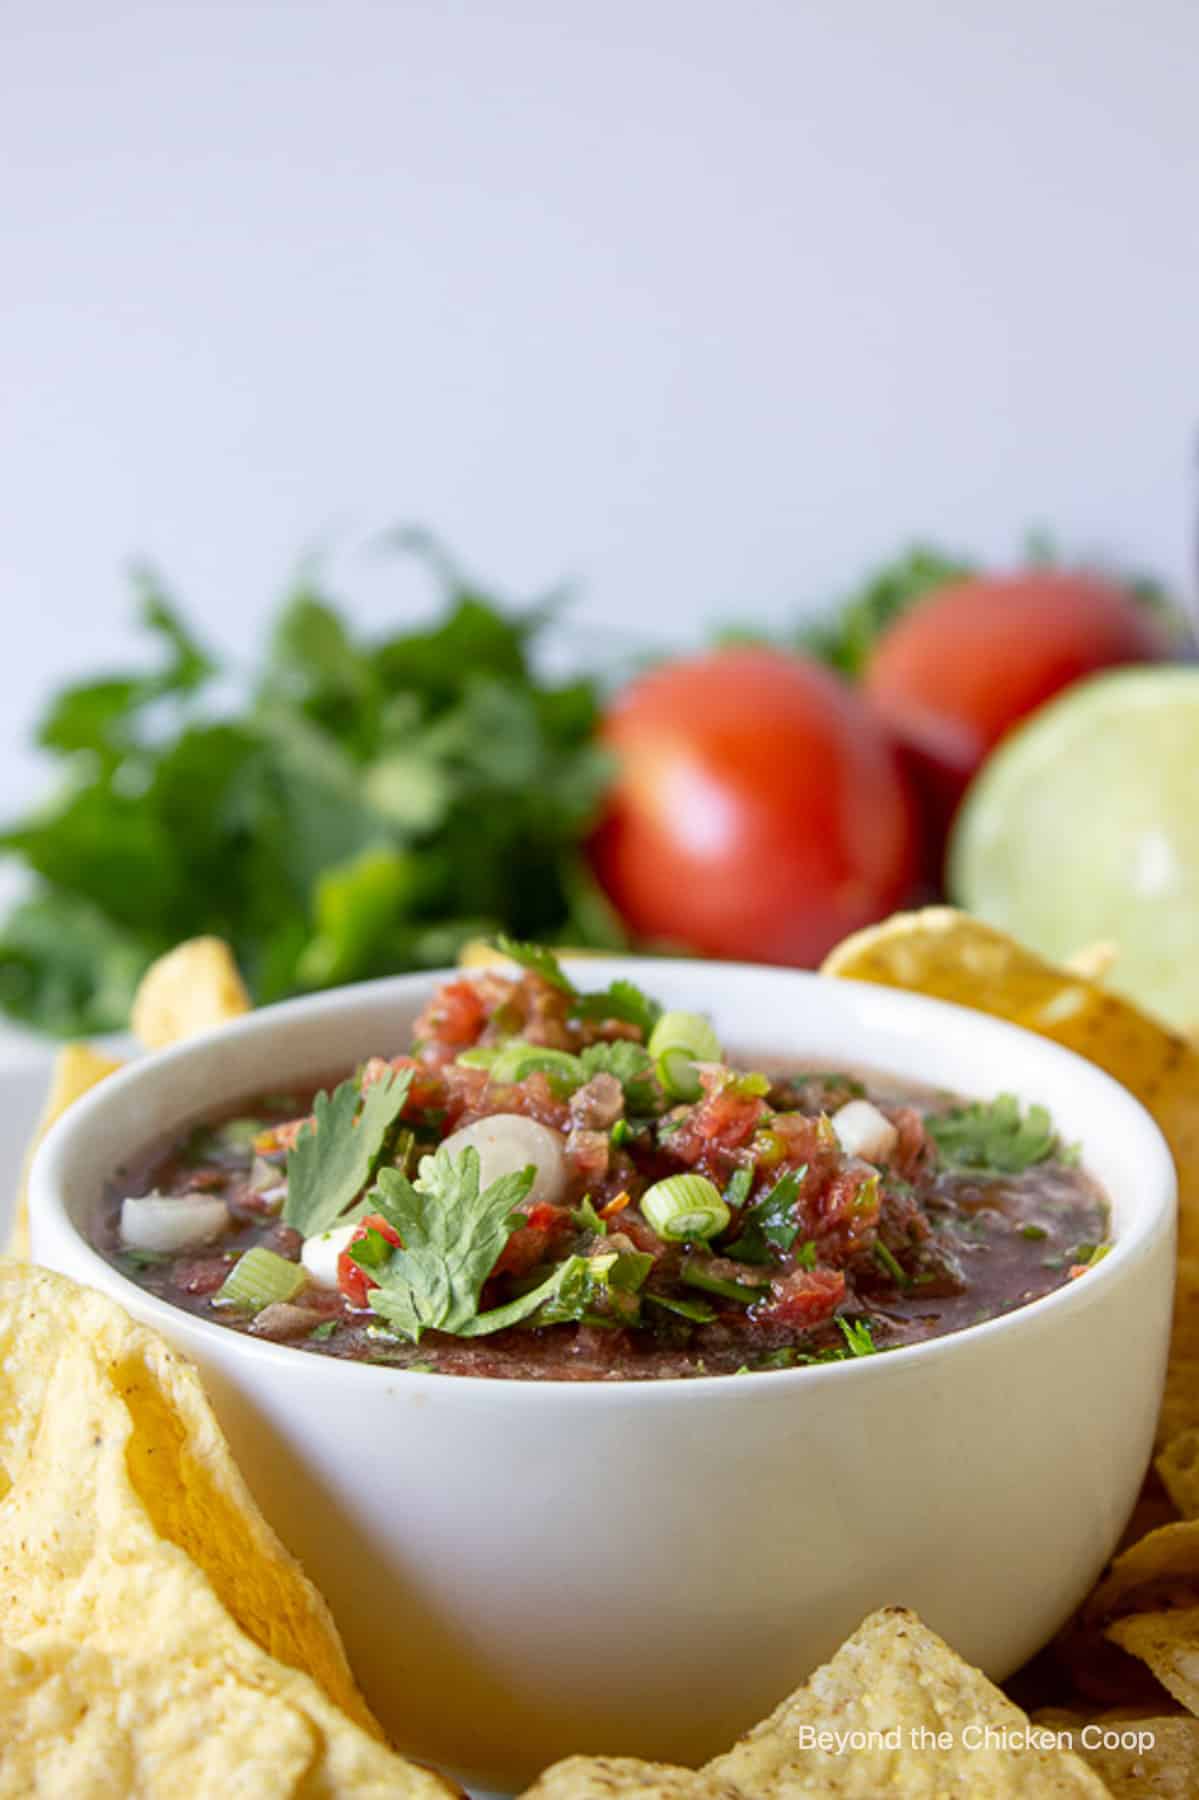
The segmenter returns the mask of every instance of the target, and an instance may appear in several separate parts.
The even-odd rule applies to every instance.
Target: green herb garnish
[[[577,992],[574,984],[562,969],[557,957],[550,949],[543,945],[516,940],[505,933],[500,933],[495,940],[495,946],[505,957],[536,974],[553,986],[573,998]]]
[[[544,931],[565,942],[619,949],[627,942],[582,853],[612,766],[596,740],[599,688],[591,679],[549,680],[539,672],[534,645],[554,617],[553,605],[503,609],[457,572],[437,547],[409,532],[390,543],[423,556],[446,596],[432,622],[382,634],[358,630],[303,577],[277,616],[263,653],[249,669],[221,670],[148,572],[137,574],[139,614],[154,650],[142,669],[107,671],[61,689],[41,716],[37,740],[57,760],[58,787],[3,833],[4,846],[33,880],[0,928],[0,1007],[46,1031],[72,1036],[125,1027],[132,993],[147,964],[172,942],[215,930],[229,940],[259,1004],[328,984],[452,963],[464,942],[504,926],[520,939]]]
[[[618,1039],[608,1042],[600,1042],[589,1046],[580,1053],[579,1058],[585,1080],[600,1072],[611,1073],[620,1083],[625,1096],[626,1104],[633,1113],[643,1115],[651,1113],[662,1103],[652,1077],[653,1063],[645,1048],[626,1039]]]
[[[598,1236],[606,1236],[608,1232],[608,1225],[597,1213],[590,1195],[586,1195],[580,1205],[571,1210],[571,1217],[577,1228],[582,1231],[586,1231]]]
[[[546,1297],[536,1323],[548,1325],[577,1322],[607,1326],[635,1321],[639,1309],[636,1297],[652,1266],[653,1258],[645,1252],[630,1252],[569,1259],[569,1272],[556,1279],[552,1275],[547,1285],[553,1289]]]
[[[341,1321],[335,1318],[331,1318],[321,1323],[308,1333],[308,1341],[323,1342],[328,1341],[339,1328]]]
[[[911,1279],[885,1243],[880,1239],[874,1243],[872,1252],[876,1261],[898,1286],[905,1289],[912,1285]]]
[[[647,1042],[661,1013],[661,1007],[630,980],[622,978],[612,982],[607,989],[580,996],[574,1009],[576,1017],[593,1021],[613,1019],[638,1026]]]
[[[1003,1094],[991,1103],[979,1102],[955,1108],[945,1114],[928,1116],[924,1123],[945,1161],[952,1167],[1003,1174],[1016,1174],[1053,1156],[1059,1144],[1047,1109],[1033,1104],[1022,1114],[1019,1101],[1012,1094]]]
[[[646,1304],[652,1304],[695,1323],[703,1324],[712,1322],[717,1316],[716,1310],[703,1302],[689,1300],[672,1296],[649,1293],[644,1296]]]
[[[870,1322],[866,1319],[851,1321],[838,1314],[836,1322],[844,1338],[849,1357],[861,1357],[877,1353],[877,1347],[873,1341]]]
[[[353,1077],[339,1085],[331,1095],[321,1091],[314,1103],[312,1122],[305,1126],[287,1158],[287,1193],[282,1212],[283,1220],[308,1238],[330,1228],[369,1183],[384,1152],[388,1135],[402,1111],[411,1083],[411,1070],[394,1071],[362,1091]]]
[[[371,1308],[402,1336],[415,1344],[427,1328],[470,1337],[501,1328],[494,1314],[479,1317],[479,1294],[513,1231],[525,1221],[516,1209],[532,1187],[535,1171],[531,1168],[501,1177],[481,1190],[479,1156],[472,1146],[453,1156],[443,1148],[422,1160],[415,1184],[398,1170],[382,1169],[369,1200],[401,1236],[403,1248],[393,1247],[381,1265],[364,1262],[380,1285],[370,1291]],[[527,1295],[496,1312],[506,1314],[505,1325],[535,1310],[542,1300]],[[354,1261],[362,1261],[363,1243],[354,1243],[348,1253]]]
[[[796,1171],[789,1171],[744,1214],[740,1236],[722,1252],[737,1261],[761,1265],[772,1261],[772,1249],[784,1253],[792,1248],[799,1230],[796,1208],[801,1182],[806,1174],[806,1166]]]
[[[133,1268],[144,1269],[172,1261],[171,1253],[146,1250],[122,1248],[119,1252],[120,1259]]]
[[[726,1205],[733,1209],[739,1209],[745,1205],[749,1197],[753,1181],[753,1172],[752,1168],[742,1166],[734,1170],[727,1185],[724,1196]]]
[[[700,1262],[690,1259],[683,1263],[680,1273],[680,1278],[684,1284],[744,1306],[752,1305],[765,1297],[767,1290],[766,1285],[753,1285],[732,1281],[710,1274]]]

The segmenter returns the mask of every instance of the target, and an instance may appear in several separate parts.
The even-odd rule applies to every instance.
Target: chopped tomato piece
[[[365,1308],[368,1304],[368,1291],[379,1285],[369,1273],[358,1265],[348,1253],[350,1246],[363,1240],[372,1229],[380,1233],[388,1243],[398,1248],[402,1246],[402,1240],[392,1225],[379,1214],[368,1214],[360,1221],[347,1248],[338,1257],[338,1283],[342,1292],[354,1307]]]
[[[486,1009],[484,999],[474,981],[462,979],[450,982],[438,989],[416,1021],[414,1032],[418,1040],[432,1040],[459,1047],[471,1045],[476,1041],[486,1019]]]
[[[806,1329],[827,1320],[845,1297],[846,1282],[843,1270],[819,1268],[812,1270],[800,1270],[772,1281],[772,1301],[760,1310],[757,1317]]]
[[[572,1226],[569,1210],[546,1203],[536,1203],[528,1210],[526,1223],[514,1231],[496,1263],[493,1274],[522,1275],[549,1258],[555,1240]]]
[[[405,1114],[428,1107],[440,1106],[445,1096],[440,1072],[411,1056],[398,1056],[393,1058],[371,1057],[362,1067],[361,1086],[364,1090],[392,1073],[407,1070],[412,1071],[412,1079],[404,1109]]]

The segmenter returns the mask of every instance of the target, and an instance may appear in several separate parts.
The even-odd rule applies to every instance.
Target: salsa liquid
[[[364,1085],[397,1068],[412,1070],[400,1135],[386,1152],[416,1177],[423,1157],[451,1132],[496,1115],[531,1119],[561,1137],[563,1173],[552,1200],[520,1203],[521,1222],[481,1288],[480,1312],[503,1307],[574,1258],[597,1271],[614,1260],[637,1273],[626,1293],[596,1282],[575,1317],[548,1324],[539,1316],[477,1338],[430,1327],[413,1343],[370,1303],[375,1278],[343,1253],[334,1282],[310,1279],[285,1303],[255,1310],[226,1302],[219,1291],[245,1251],[258,1245],[300,1264],[305,1238],[284,1219],[288,1156],[313,1094],[264,1094],[139,1157],[108,1182],[92,1223],[91,1240],[112,1263],[145,1290],[199,1317],[316,1355],[440,1373],[523,1379],[626,1380],[761,1371],[874,1353],[950,1333],[1033,1302],[1087,1271],[1108,1238],[1108,1209],[1100,1188],[1053,1137],[1022,1167],[963,1166],[946,1128],[970,1103],[883,1076],[745,1062],[698,1065],[699,1097],[680,1103],[645,1074],[639,1085],[602,1075],[571,1083],[542,1068],[507,1082],[495,1057],[462,1062],[463,1047],[552,1042],[567,1060],[592,1043],[638,1043],[643,1034],[621,1021],[577,1025],[561,1014],[560,996],[534,975],[450,983],[425,1010],[414,1055],[366,1064]],[[213,1242],[176,1250],[137,1249],[121,1238],[124,1202],[152,1192],[190,1202],[199,1194],[223,1201],[228,1222]],[[639,1205],[653,1185],[681,1173],[703,1176],[724,1198],[729,1224],[707,1240],[665,1241]],[[844,1147],[837,1135],[849,1101],[870,1102],[886,1153],[869,1156]],[[1007,1133],[994,1154],[1018,1165],[1025,1140]],[[987,1114],[976,1132],[984,1146],[1000,1127]],[[377,1246],[387,1260],[399,1233]]]

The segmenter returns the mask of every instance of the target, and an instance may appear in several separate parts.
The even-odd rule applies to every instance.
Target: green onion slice
[[[257,1312],[269,1304],[288,1301],[306,1284],[307,1275],[301,1266],[261,1246],[254,1246],[245,1252],[231,1269],[223,1284],[213,1297],[214,1304],[243,1306]]]
[[[685,1174],[670,1177],[653,1185],[640,1199],[640,1210],[659,1237],[668,1242],[682,1242],[698,1239],[705,1240],[715,1237],[729,1225],[731,1217],[730,1210],[714,1184],[702,1175]]]
[[[651,1032],[647,1047],[655,1066],[655,1071],[667,1094],[675,1099],[689,1101],[697,1099],[702,1091],[694,1065],[703,1062],[721,1062],[723,1053],[720,1043],[709,1021],[700,1014],[683,1011],[671,1011],[662,1015]]]

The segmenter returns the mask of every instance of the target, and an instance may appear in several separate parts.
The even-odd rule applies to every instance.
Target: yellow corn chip
[[[1178,1512],[1187,1520],[1199,1520],[1199,1428],[1192,1427],[1173,1437],[1156,1460],[1155,1466]]]
[[[1102,940],[1087,945],[1074,952],[1065,962],[1064,967],[1071,973],[1096,982],[1102,982],[1118,960],[1119,948],[1115,942]]]
[[[643,1763],[634,1758],[576,1756],[554,1765],[522,1796],[522,1800],[747,1800],[741,1789],[710,1779],[705,1775],[671,1765]]]
[[[891,1607],[869,1616],[826,1666],[729,1752],[711,1761],[699,1774],[627,1759],[571,1758],[545,1773],[524,1800],[600,1800],[601,1795],[637,1800],[857,1800],[1105,1800],[1105,1785],[1071,1749],[1040,1743],[1027,1716],[907,1610]]]
[[[1107,1635],[1121,1647],[1144,1662],[1166,1690],[1192,1714],[1199,1714],[1199,1607],[1141,1613],[1124,1617],[1108,1627]]]
[[[160,1049],[214,1027],[249,1011],[252,1004],[228,945],[219,938],[208,936],[185,941],[155,961],[142,977],[131,1008],[131,1027],[137,1037],[150,1050]]]
[[[29,1168],[35,1151],[50,1127],[75,1099],[122,1066],[120,1062],[103,1055],[84,1043],[70,1043],[58,1050],[53,1066],[48,1093],[23,1165],[15,1214],[6,1253],[16,1257],[28,1257],[29,1251],[28,1197],[27,1193]]]
[[[1034,1715],[1034,1721],[1060,1731],[1069,1730],[1074,1751],[1100,1776],[1113,1800],[1194,1800],[1199,1793],[1199,1720],[1183,1715],[1162,1715],[1152,1709],[1106,1712],[1090,1716],[1053,1709]]]
[[[0,1261],[0,1641],[6,1652],[0,1686],[0,1793],[20,1791],[21,1771],[46,1731],[43,1705],[71,1726],[74,1757],[54,1793],[87,1793],[95,1753],[134,1759],[140,1779],[127,1789],[117,1780],[104,1792],[157,1795],[224,1793],[437,1798],[457,1791],[388,1751],[354,1683],[335,1627],[323,1600],[262,1518],[231,1457],[192,1367],[105,1297],[18,1262]],[[283,1769],[296,1772],[290,1785],[255,1785],[248,1736],[257,1695],[264,1732],[279,1731]],[[251,1776],[235,1775],[244,1748]]]
[[[731,1751],[708,1764],[707,1772],[730,1782],[752,1800],[779,1800],[810,1793],[840,1800],[874,1800],[884,1794],[922,1800],[1006,1800],[1105,1795],[1103,1783],[1071,1752],[1029,1743],[1029,1718],[980,1672],[964,1662],[909,1611],[889,1607],[869,1616],[826,1666]]]

